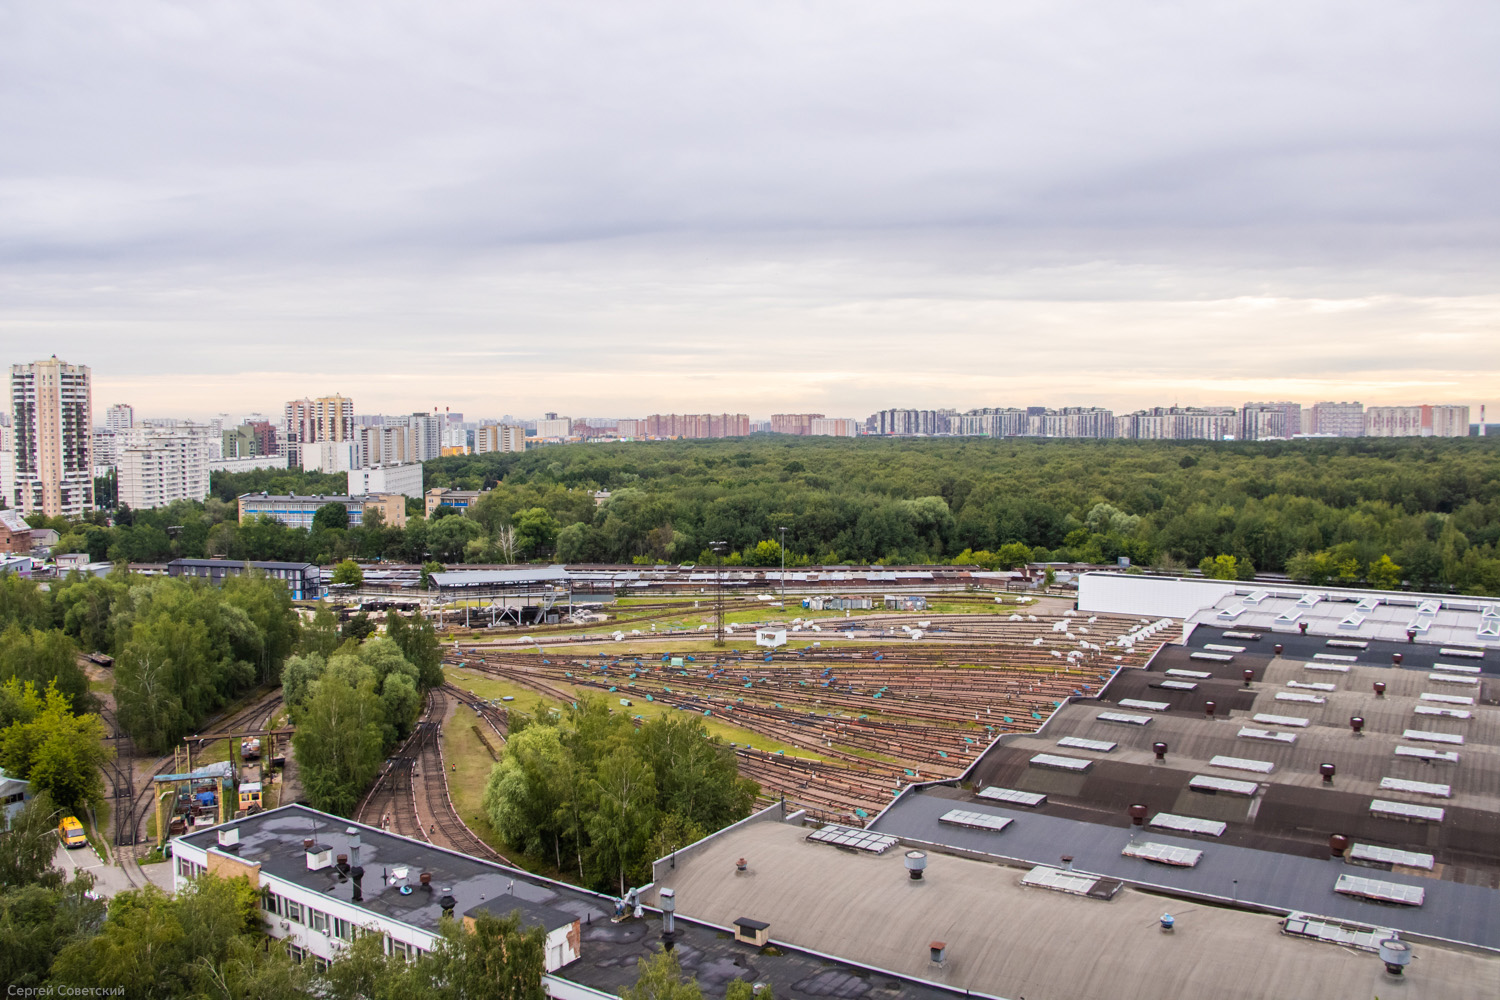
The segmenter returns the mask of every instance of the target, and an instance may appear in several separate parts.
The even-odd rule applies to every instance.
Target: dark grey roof
[[[449,891],[456,900],[455,912],[461,915],[482,908],[504,914],[520,909],[525,924],[541,924],[550,930],[576,919],[604,917],[613,910],[600,896],[549,884],[528,874],[325,814],[300,805],[290,805],[236,821],[241,834],[237,857],[261,865],[262,872],[352,904],[353,882],[340,879],[335,869],[307,870],[303,840],[308,837],[355,862],[348,829],[355,828],[361,840],[357,863],[364,868],[363,900],[352,905],[436,933],[442,911],[438,900]],[[180,838],[193,846],[208,849],[217,847],[216,828]],[[410,893],[402,895],[396,873],[405,868]],[[421,872],[431,873],[431,885],[424,889],[418,884]]]
[[[262,871],[352,902],[352,887],[324,871],[307,872],[302,842],[309,837],[332,848],[334,854],[349,853],[348,828],[355,827],[361,838],[360,864],[365,868],[363,907],[434,932],[437,928],[443,891],[451,888],[459,915],[485,909],[504,915],[520,909],[525,923],[553,927],[581,919],[581,958],[553,975],[616,995],[639,978],[638,961],[659,951],[663,927],[659,913],[648,909],[643,918],[613,923],[613,898],[389,833],[298,805],[290,805],[236,821],[241,836],[237,857],[262,864]],[[839,962],[785,947],[766,954],[716,927],[677,916],[675,950],[686,977],[696,977],[708,1000],[720,999],[733,979],[771,983],[777,996],[789,1000],[955,1000],[961,992]],[[420,871],[432,872],[432,891],[415,888],[407,897],[381,883],[381,875],[401,866],[408,869],[408,885],[417,886]],[[176,838],[202,848],[215,848],[218,827]]]
[[[244,561],[228,559],[211,559],[179,558],[168,562],[168,567],[174,566],[191,567],[232,567],[241,568],[246,565]],[[315,564],[302,562],[258,561],[251,561],[247,564],[257,569],[319,569]]]
[[[1299,911],[1390,927],[1403,931],[1500,950],[1500,893],[1491,888],[1385,872],[1376,873],[1335,860],[1322,860],[1218,843],[1212,839],[1169,836],[1157,829],[1112,826],[997,806],[953,789],[909,789],[871,827],[897,837],[1035,864],[1058,865],[1062,854],[1072,854],[1075,869],[1117,878],[1134,885],[1255,904],[1279,912]],[[1339,874],[1368,874],[1385,881],[1418,886],[1427,892],[1422,907],[1389,906],[1348,898],[1332,891]],[[1179,868],[1121,855],[1122,848],[1135,839],[1201,850],[1204,854],[1195,868]],[[1000,834],[940,823],[938,818],[958,805],[957,797],[965,808],[1015,820]]]
[[[1500,674],[1500,654],[1489,653],[1482,659],[1458,660],[1441,652],[1442,644],[1423,641],[1409,643],[1388,641],[1356,635],[1344,636],[1261,631],[1256,629],[1199,625],[1194,628],[1186,644],[1190,649],[1201,650],[1208,644],[1229,644],[1246,646],[1244,654],[1234,654],[1233,668],[1254,667],[1274,656],[1274,645],[1283,645],[1283,658],[1310,661],[1317,653],[1333,653],[1355,657],[1354,665],[1393,667],[1393,653],[1401,653],[1403,658],[1400,669],[1431,671],[1437,662],[1458,662],[1480,667],[1485,674]],[[1256,632],[1262,636],[1257,641],[1223,637],[1224,631]],[[1366,649],[1328,646],[1329,640],[1355,640],[1367,643]],[[1193,664],[1195,669],[1212,669],[1200,661]],[[1474,647],[1473,643],[1455,642],[1453,645]]]

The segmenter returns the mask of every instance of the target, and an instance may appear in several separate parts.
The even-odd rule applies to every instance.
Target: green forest
[[[1483,439],[1359,439],[1256,443],[936,439],[841,439],[758,436],[747,439],[549,446],[518,453],[450,457],[426,463],[426,486],[494,490],[464,514],[440,508],[430,522],[414,515],[405,529],[378,524],[349,528],[334,515],[310,532],[271,522],[237,524],[233,497],[249,490],[335,492],[342,478],[277,471],[215,476],[209,501],[121,515],[116,526],[62,524],[64,549],[117,560],[152,561],[181,556],[306,560],[329,564],[346,558],[485,563],[549,559],[567,562],[712,562],[711,541],[728,542],[730,562],[777,564],[784,527],[789,563],[966,563],[1003,567],[1025,561],[1131,562],[1171,570],[1232,555],[1239,575],[1275,571],[1301,580],[1500,594],[1500,442]],[[595,505],[598,490],[610,491],[608,502]]]

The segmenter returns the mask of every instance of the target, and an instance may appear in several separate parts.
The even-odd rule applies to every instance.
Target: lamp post
[[[724,610],[722,584],[722,575],[723,555],[728,549],[728,543],[724,541],[711,541],[708,546],[716,555],[715,567],[716,575],[715,610],[715,644],[717,648],[723,646]]]
[[[778,527],[778,531],[780,535],[781,573],[781,592],[783,607],[785,606],[786,590],[786,548],[785,539],[787,527]]]

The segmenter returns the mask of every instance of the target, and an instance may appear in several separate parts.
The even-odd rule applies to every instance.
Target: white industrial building
[[[579,958],[581,921],[608,916],[595,896],[529,874],[298,805],[288,805],[174,839],[174,889],[208,872],[221,877],[245,876],[260,890],[266,933],[287,942],[294,958],[326,965],[360,934],[381,934],[386,953],[413,957],[434,950],[443,914],[466,920],[484,910],[502,917],[519,910],[524,926],[542,925],[546,933],[545,966],[549,974]]]

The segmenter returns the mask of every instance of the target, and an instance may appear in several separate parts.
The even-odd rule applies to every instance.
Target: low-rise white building
[[[413,957],[435,949],[443,915],[468,922],[483,911],[502,917],[518,911],[524,927],[540,925],[545,931],[545,970],[551,974],[579,958],[582,922],[607,919],[609,913],[600,897],[509,868],[298,805],[289,805],[174,838],[174,889],[208,872],[223,878],[244,876],[261,892],[261,916],[268,935],[287,942],[293,957],[323,965],[338,956],[358,935],[380,934],[386,953]]]

